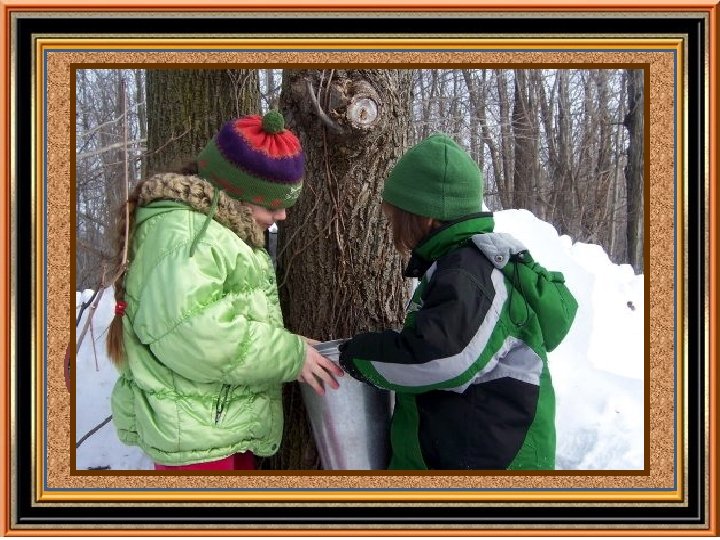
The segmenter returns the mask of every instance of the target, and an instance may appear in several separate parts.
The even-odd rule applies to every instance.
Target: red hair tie
[[[125,312],[127,306],[127,303],[123,301],[117,301],[115,307],[115,314],[118,315],[122,316],[126,313]]]

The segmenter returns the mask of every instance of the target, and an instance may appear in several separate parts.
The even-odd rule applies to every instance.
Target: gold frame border
[[[684,45],[681,39],[675,38],[646,40],[634,39],[574,39],[570,40],[544,39],[439,39],[368,39],[227,39],[213,40],[165,39],[153,40],[151,44],[135,39],[62,39],[40,38],[36,42],[36,62],[41,65],[45,54],[57,49],[68,50],[101,47],[103,52],[135,47],[172,53],[173,48],[192,49],[199,52],[209,52],[220,47],[227,49],[251,49],[276,48],[291,51],[313,49],[331,52],[338,48],[364,51],[392,46],[392,50],[429,47],[451,51],[458,48],[482,50],[490,49],[501,50],[520,47],[538,49],[598,48],[609,51],[621,46],[673,52],[677,55],[678,77],[675,82],[678,97],[684,96]],[[466,491],[399,492],[391,489],[374,491],[369,493],[306,491],[289,492],[265,490],[248,494],[208,490],[203,492],[202,500],[261,501],[285,500],[296,501],[433,501],[439,498],[456,501],[567,501],[571,500],[681,502],[683,497],[684,475],[684,414],[678,411],[676,431],[677,468],[675,472],[675,489],[658,492],[624,493],[620,490],[605,494],[596,490],[561,492],[515,491],[508,493]],[[198,501],[199,493],[174,492],[167,488],[163,490],[133,493],[131,499],[137,501]],[[90,490],[60,493],[44,490],[44,475],[37,474],[35,487],[39,501],[87,500]],[[42,276],[40,291],[48,290],[42,271],[43,251],[48,239],[44,237],[43,220],[39,219],[36,224],[37,243],[36,248],[38,276]],[[38,472],[45,472],[42,451],[47,447],[41,417],[37,416],[35,431],[37,439],[35,466]],[[46,147],[42,127],[47,111],[41,107],[36,116],[36,150]],[[684,200],[683,187],[687,180],[680,151],[676,165],[678,200]],[[678,141],[685,141],[684,99],[679,99],[676,108]],[[110,501],[128,500],[128,494],[121,491],[103,490],[100,499]],[[43,104],[44,70],[37,69],[36,101]],[[37,335],[42,336],[47,325],[41,309],[36,312]],[[46,179],[39,171],[37,186],[38,200],[44,200]],[[42,365],[37,363],[36,388],[42,388],[47,375]],[[678,385],[683,378],[682,359],[679,350],[675,356]],[[678,388],[676,408],[683,412],[683,388]],[[43,410],[43,394],[36,395],[36,415]],[[36,152],[36,167],[40,172],[45,157],[41,152]],[[678,302],[678,328],[683,328],[684,311]],[[678,226],[676,240],[679,246],[684,245],[682,227]],[[678,269],[679,283],[684,283],[681,263]],[[678,223],[685,223],[684,213],[680,208]],[[612,477],[612,470],[604,474]]]

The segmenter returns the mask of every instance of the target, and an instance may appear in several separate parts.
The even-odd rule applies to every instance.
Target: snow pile
[[[572,242],[568,236],[559,236],[552,226],[524,210],[508,210],[495,213],[496,231],[511,233],[529,248],[535,260],[550,270],[562,271],[567,285],[578,301],[579,307],[575,322],[567,338],[548,356],[556,393],[557,469],[642,469],[644,456],[644,276],[635,274],[630,266],[613,264],[600,246]]]

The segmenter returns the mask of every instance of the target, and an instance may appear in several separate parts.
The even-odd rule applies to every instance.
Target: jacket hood
[[[419,277],[429,268],[432,263],[449,252],[470,239],[473,235],[492,232],[494,225],[494,220],[492,212],[481,212],[465,216],[461,218],[447,223],[431,232],[419,242],[413,250],[405,272],[405,277]]]
[[[528,320],[531,311],[536,314],[546,350],[551,351],[559,344],[568,331],[577,311],[578,303],[565,285],[565,279],[561,272],[549,271],[535,261],[526,247],[517,239],[506,233],[477,234],[471,237],[472,242],[499,271],[509,280],[511,287],[509,302],[511,313],[520,313],[517,320],[512,321],[522,327]],[[518,304],[520,309],[514,310],[514,303]]]
[[[561,272],[549,271],[536,262],[526,247],[517,239],[508,233],[493,232],[494,220],[491,213],[485,212],[471,215],[445,225],[433,231],[414,249],[405,274],[409,277],[420,277],[426,272],[433,262],[461,245],[474,245],[509,282],[509,307],[511,322],[524,327],[532,313],[536,315],[546,350],[551,351],[560,343],[574,319],[578,306],[576,301],[564,284],[564,277]]]
[[[185,175],[173,173],[161,173],[153,176],[142,184],[138,195],[137,208],[135,215],[136,225],[161,213],[189,208],[204,214],[211,212],[216,188],[208,182],[197,176]],[[212,215],[213,219],[234,232],[246,243],[254,247],[263,247],[265,243],[264,231],[254,220],[250,208],[219,190],[216,210]],[[163,200],[168,204],[151,204]]]

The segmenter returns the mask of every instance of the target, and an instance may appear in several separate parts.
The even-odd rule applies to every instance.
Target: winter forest
[[[116,218],[132,186],[154,172],[177,170],[196,155],[226,119],[278,109],[283,113],[288,127],[298,134],[306,154],[306,177],[302,195],[272,238],[285,325],[294,332],[322,340],[346,337],[362,331],[401,326],[410,289],[401,274],[405,263],[392,247],[390,232],[379,206],[384,178],[405,150],[435,131],[445,132],[470,152],[485,175],[485,204],[491,212],[525,209],[577,243],[599,245],[612,263],[632,270],[629,275],[643,274],[644,73],[640,70],[612,69],[340,69],[257,69],[245,70],[95,69],[76,71],[75,193],[76,197],[76,291],[109,288],[118,269]],[[319,466],[297,385],[285,385],[286,426],[281,451],[261,466],[270,469],[307,469]],[[97,348],[105,347],[96,328]]]

